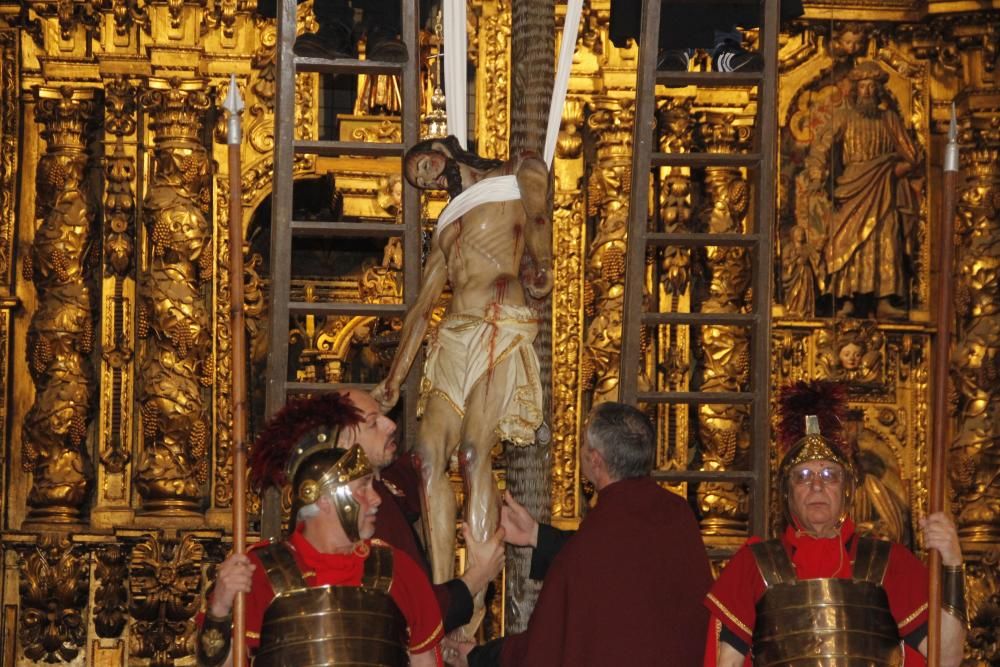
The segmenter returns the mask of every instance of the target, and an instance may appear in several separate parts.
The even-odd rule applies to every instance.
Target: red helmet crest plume
[[[320,439],[335,444],[342,429],[355,426],[361,422],[361,413],[344,393],[329,393],[310,398],[293,398],[270,420],[256,440],[249,458],[251,484],[258,490],[272,485],[280,488],[291,481],[288,477],[289,473],[296,468],[296,458],[309,452],[307,437],[311,441],[321,435]]]

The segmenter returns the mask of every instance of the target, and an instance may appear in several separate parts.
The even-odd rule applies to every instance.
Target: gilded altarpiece
[[[0,8],[0,433],[4,445],[2,623],[3,664],[180,665],[193,660],[193,621],[212,570],[227,549],[231,487],[228,189],[220,107],[226,78],[233,71],[247,100],[243,151],[244,260],[253,369],[267,355],[266,242],[274,147],[275,28],[244,0],[26,2]],[[995,77],[1000,17],[980,2],[822,1],[782,32],[780,55],[778,213],[774,226],[772,388],[792,379],[835,378],[850,384],[849,432],[858,440],[865,475],[854,513],[864,529],[920,547],[918,519],[926,512],[932,319],[940,154],[947,106],[957,100],[961,120],[962,180],[957,228],[957,324],[951,382],[950,498],[969,563],[971,627],[968,665],[996,663],[1000,600],[1000,491],[995,426],[1000,339],[996,290],[1000,232],[1000,88]],[[552,325],[552,512],[556,524],[576,525],[590,500],[577,465],[581,423],[591,403],[617,398],[637,49],[616,49],[608,39],[609,2],[594,0],[585,6],[554,165],[554,278]],[[669,390],[734,391],[746,385],[748,343],[741,327],[653,327],[644,334],[640,386]],[[754,302],[747,283],[753,257],[727,249],[662,248],[648,257],[644,291],[660,312],[743,313]],[[752,227],[753,178],[742,169],[659,168],[649,195],[658,231],[746,232]],[[744,152],[754,143],[754,90],[661,89],[655,136],[662,152]],[[306,383],[372,378],[385,370],[399,322],[305,316],[292,324],[296,378]],[[744,408],[656,406],[660,470],[730,470],[748,466]],[[470,13],[479,153],[506,158],[510,127],[510,2],[475,0]],[[397,168],[378,160],[299,157],[294,171],[303,188],[334,175],[329,204],[348,219],[394,219],[400,210]],[[344,276],[304,278],[292,285],[296,300],[399,302],[402,261],[399,245],[389,240]],[[708,545],[723,556],[747,535],[747,498],[740,485],[704,483],[672,487],[696,508]],[[393,141],[399,134],[391,81],[358,82],[356,105],[334,120],[341,138]],[[316,139],[330,122],[320,78],[299,76],[296,134]],[[426,136],[442,134],[443,93],[433,68],[441,35],[424,34]],[[861,82],[874,93],[872,107],[852,117]],[[878,214],[870,231],[849,214],[862,204]],[[444,201],[428,197],[424,217],[432,219]],[[314,28],[307,1],[299,29]],[[878,179],[878,196],[861,187]]]

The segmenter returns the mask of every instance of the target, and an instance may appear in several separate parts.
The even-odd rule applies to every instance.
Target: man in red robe
[[[787,524],[781,539],[768,542],[753,538],[734,555],[704,601],[711,614],[704,666],[737,667],[744,665],[794,664],[798,659],[834,667],[868,659],[873,664],[923,664],[927,648],[928,576],[926,567],[904,547],[859,536],[847,514],[856,480],[852,453],[842,438],[841,426],[846,394],[841,386],[830,383],[800,383],[783,391],[779,440],[787,449],[778,472]],[[923,520],[927,548],[939,549],[945,569],[942,622],[941,666],[956,667],[962,660],[965,631],[964,584],[961,580],[962,557],[954,524],[941,512]],[[794,634],[811,637],[806,656]],[[837,615],[818,612],[837,599]],[[803,613],[804,601],[818,610],[813,614]],[[786,622],[793,615],[811,628]],[[773,630],[754,633],[758,626]],[[795,602],[796,591],[805,597]]]
[[[397,458],[396,425],[388,416],[381,413],[378,403],[366,392],[352,388],[344,394],[358,412],[359,421],[348,433],[346,443],[361,445],[376,473],[373,486],[381,501],[374,537],[402,550],[430,577],[430,567],[425,552],[412,525],[420,518],[421,511],[419,463],[412,452],[407,452]],[[473,613],[473,596],[483,591],[498,575],[504,564],[503,532],[499,530],[485,542],[477,542],[466,530],[464,539],[468,548],[467,569],[461,576],[433,586],[434,593],[438,601],[446,633],[469,623]]]
[[[390,667],[443,665],[438,646],[443,635],[440,612],[428,579],[420,567],[406,553],[372,537],[381,500],[373,487],[374,472],[362,447],[353,443],[359,423],[359,413],[345,396],[331,393],[318,399],[293,401],[269,423],[256,442],[250,461],[254,481],[259,486],[292,484],[292,533],[287,540],[260,543],[244,554],[232,554],[220,566],[199,633],[199,665],[231,665],[230,643],[232,606],[237,592],[246,593],[246,645],[256,652],[256,664],[287,664],[302,656],[297,645],[310,645],[334,665],[359,662]],[[345,638],[341,629],[356,626],[360,620],[366,632]],[[309,604],[319,611],[305,614],[304,610]]]
[[[469,665],[501,664],[505,667],[606,666],[610,665],[690,667],[701,663],[707,615],[700,603],[712,580],[696,518],[684,499],[661,488],[650,476],[655,457],[655,433],[647,417],[632,406],[608,402],[596,406],[589,416],[581,449],[581,470],[600,493],[596,507],[588,513],[575,534],[570,535],[537,523],[508,493],[500,520],[509,543],[534,546],[531,577],[544,577],[543,587],[526,631],[474,650],[469,656]]]

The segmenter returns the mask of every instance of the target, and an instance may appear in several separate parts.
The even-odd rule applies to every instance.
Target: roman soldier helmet
[[[332,496],[345,533],[353,540],[359,540],[358,523],[360,506],[349,487],[350,482],[374,473],[362,448],[356,444],[346,449],[337,446],[342,430],[355,427],[361,420],[361,414],[345,394],[332,393],[310,398],[292,399],[271,419],[257,438],[250,456],[250,482],[258,490],[273,486],[280,488],[291,482],[291,514],[290,525],[294,526],[299,509],[314,503],[325,494]]]
[[[848,514],[858,478],[853,447],[846,437],[844,427],[847,398],[846,388],[843,384],[826,381],[798,382],[782,388],[779,398],[778,446],[784,452],[778,471],[781,502],[786,521],[791,525],[796,525],[790,509],[791,470],[801,463],[818,460],[833,461],[844,468],[843,498],[841,523]]]

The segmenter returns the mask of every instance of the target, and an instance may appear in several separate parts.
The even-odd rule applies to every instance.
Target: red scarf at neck
[[[851,519],[847,518],[839,529],[838,535],[827,538],[817,538],[792,526],[786,527],[785,540],[792,548],[792,561],[799,579],[832,578],[848,578],[852,576],[852,566],[846,545],[854,533],[855,527]]]

